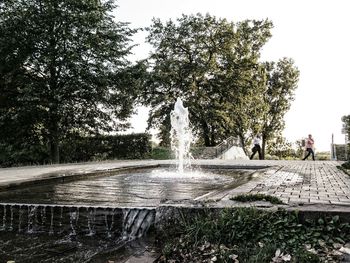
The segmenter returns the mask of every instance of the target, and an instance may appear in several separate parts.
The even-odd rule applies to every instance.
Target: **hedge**
[[[78,162],[113,159],[144,159],[150,157],[152,147],[151,146],[150,135],[145,133],[138,134],[116,135],[82,136],[73,136],[66,139],[60,143],[60,163]],[[32,144],[11,145],[3,143],[0,146],[0,166],[2,167],[37,164],[46,164],[50,162],[49,155],[49,149],[48,145],[38,143]]]
[[[143,134],[112,135],[89,137],[76,137],[66,141],[61,147],[61,160],[64,162],[74,162],[98,160],[117,159],[143,159],[149,157],[151,150],[150,134],[141,133]]]

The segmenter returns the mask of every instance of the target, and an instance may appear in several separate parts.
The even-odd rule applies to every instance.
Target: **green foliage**
[[[285,204],[278,198],[273,196],[262,194],[241,194],[243,195],[238,195],[231,198],[229,199],[232,200],[242,202],[248,202],[261,201],[265,201],[269,202],[273,204]]]
[[[151,151],[150,135],[141,133],[142,134],[113,135],[81,137],[77,137],[71,138],[63,143],[61,149],[62,150],[61,154],[64,162],[75,162],[99,160],[120,159],[140,159],[149,158]]]
[[[276,62],[268,62],[264,63],[267,76],[267,88],[264,93],[264,102],[268,109],[263,114],[261,131],[262,137],[262,153],[264,158],[265,152],[265,145],[284,129],[284,114],[290,109],[291,101],[294,100],[294,92],[297,87],[299,76],[299,70],[294,66],[294,62],[292,59],[284,58],[275,63]]]
[[[298,250],[294,255],[294,262],[299,263],[320,263],[322,262],[320,258],[316,255],[313,253],[309,252],[305,250]]]
[[[279,135],[274,138],[274,140],[271,140],[267,146],[267,151],[270,155],[277,156],[278,156],[278,159],[287,159],[300,158],[300,155],[297,154],[297,151],[293,150],[292,143],[288,142],[285,138]]]
[[[149,158],[151,154],[151,148],[150,135],[146,134],[130,134],[126,135],[84,136],[71,136],[62,141],[60,149],[61,161],[66,163],[71,162],[78,162],[115,159],[140,159]],[[39,144],[26,147],[25,150],[21,151],[9,145],[0,144],[0,166],[3,167],[19,165],[44,164],[50,163],[48,148],[46,145]]]
[[[339,217],[327,218],[321,218],[314,220],[300,221],[298,214],[294,212],[288,212],[284,210],[270,211],[264,211],[251,208],[241,208],[229,210],[197,212],[198,214],[183,215],[179,222],[173,225],[173,229],[167,228],[165,233],[166,239],[164,258],[168,260],[174,259],[181,260],[185,259],[189,261],[194,259],[198,262],[208,260],[215,255],[220,262],[229,262],[231,256],[236,255],[239,262],[271,262],[276,250],[280,249],[283,253],[291,255],[291,262],[321,262],[319,256],[313,254],[309,251],[321,251],[321,254],[331,251],[335,242],[342,244],[349,241],[350,227],[349,223],[341,223]],[[208,249],[212,253],[206,253]]]
[[[175,157],[170,147],[156,146],[152,148],[152,150],[150,158],[152,159],[161,160],[170,159],[174,159]],[[196,159],[200,158],[201,154],[204,152],[205,148],[206,147],[191,147],[190,151],[193,158]]]
[[[347,162],[346,162],[341,165],[344,169],[349,170],[350,170],[350,161],[349,161]]]
[[[170,148],[168,147],[153,147],[152,150],[150,158],[152,159],[159,160],[173,159],[174,157],[172,152]]]
[[[342,117],[343,127],[343,131],[342,131],[345,135],[346,133],[349,139],[350,137],[350,115],[346,115]]]
[[[155,48],[148,60],[149,70],[148,80],[145,84],[144,102],[151,106],[149,125],[161,128],[161,139],[166,140],[169,136],[170,124],[169,115],[177,97],[181,97],[185,106],[189,108],[191,122],[195,135],[202,138],[205,146],[212,146],[232,135],[239,135],[241,139],[245,140],[246,132],[253,126],[260,115],[263,106],[260,92],[265,82],[263,71],[258,62],[260,55],[260,50],[270,37],[271,22],[267,20],[260,21],[248,20],[235,24],[224,19],[219,19],[213,16],[197,14],[188,16],[184,15],[175,22],[171,20],[163,24],[159,19],[154,19],[152,25],[147,29],[149,33],[147,41]]]
[[[0,144],[0,167],[4,167],[24,165],[31,165],[35,164],[36,165],[48,163],[50,162],[50,158],[47,149],[46,145],[39,144],[35,144],[27,143],[27,145],[24,141],[21,145],[21,149],[18,149],[15,145],[3,143]]]
[[[346,115],[342,117],[343,124],[342,133],[345,134],[345,135],[348,140],[348,144],[347,151],[348,149],[347,155],[349,160],[350,158],[350,115]]]
[[[283,129],[284,125],[283,117],[290,107],[290,103],[294,97],[294,91],[297,85],[299,72],[291,59],[283,58],[276,63],[272,62],[259,63],[261,49],[271,36],[272,23],[267,20],[258,21],[252,20],[246,20],[235,24],[224,19],[219,19],[208,14],[204,16],[198,14],[189,16],[184,15],[175,22],[171,20],[163,24],[159,19],[154,19],[152,25],[147,29],[149,33],[147,40],[155,49],[147,61],[150,69],[145,86],[144,102],[152,107],[149,124],[161,129],[161,139],[167,140],[170,127],[169,114],[177,97],[181,97],[189,111],[193,129],[197,137],[201,138],[205,146],[212,146],[232,135],[238,136],[245,150],[250,142],[252,135],[260,132],[263,136],[263,152],[265,148],[265,144]]]
[[[330,152],[317,152],[315,157],[317,161],[318,160],[330,160]]]
[[[137,77],[143,74],[144,68],[141,64],[131,67],[126,59],[131,49],[130,42],[135,30],[129,29],[126,23],[115,23],[111,13],[115,6],[111,0],[94,1],[88,0],[30,0],[24,1],[6,0],[1,4],[0,21],[0,136],[2,143],[11,144],[14,137],[19,141],[14,144],[19,152],[24,148],[27,141],[33,144],[49,145],[51,162],[59,162],[59,146],[65,138],[75,133],[98,134],[104,131],[121,130],[128,126],[127,119],[131,114],[140,83]]]

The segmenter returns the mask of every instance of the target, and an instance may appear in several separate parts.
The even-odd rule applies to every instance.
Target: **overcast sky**
[[[119,0],[115,14],[116,20],[131,23],[129,27],[142,27],[149,26],[153,17],[159,18],[163,21],[174,20],[184,14],[207,13],[236,22],[246,19],[269,19],[273,21],[272,37],[262,50],[262,61],[276,61],[283,57],[292,57],[300,71],[300,81],[290,111],[285,115],[286,127],[283,134],[289,141],[293,142],[310,134],[314,135],[316,151],[326,151],[330,149],[331,137],[334,132],[335,143],[344,143],[344,136],[341,132],[342,125],[341,117],[350,114],[350,87],[349,83],[350,59],[350,1],[344,0],[205,0]],[[133,50],[134,54],[132,60],[146,58],[151,47],[144,43],[145,33],[138,33],[133,40],[140,45]],[[135,132],[143,132],[146,126],[147,110],[140,109],[139,114],[133,117],[132,122]]]

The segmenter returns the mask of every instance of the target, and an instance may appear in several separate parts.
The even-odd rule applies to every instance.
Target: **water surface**
[[[135,170],[131,173],[124,172],[109,176],[63,183],[47,185],[41,185],[3,192],[0,192],[0,203],[38,204],[82,205],[96,205],[114,207],[154,207],[167,200],[179,201],[180,200],[191,200],[215,190],[225,187],[235,187],[245,182],[250,179],[246,171],[229,170],[201,171],[187,172],[183,174],[167,170]]]

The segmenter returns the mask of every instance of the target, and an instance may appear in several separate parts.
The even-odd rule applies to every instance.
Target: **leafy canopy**
[[[129,28],[127,23],[115,22],[110,12],[115,8],[114,1],[76,0],[60,0],[56,1],[44,0],[6,0],[1,2],[0,25],[0,124],[1,138],[4,143],[12,143],[11,138],[15,137],[19,148],[27,147],[26,144],[49,143],[52,161],[58,162],[59,145],[61,140],[73,133],[99,133],[127,127],[127,119],[133,111],[133,102],[137,94],[137,82],[133,78],[143,70],[140,66],[131,67],[126,59],[131,50],[130,38],[136,31]]]
[[[235,24],[224,19],[219,19],[213,16],[197,14],[197,15],[184,15],[175,22],[171,20],[163,24],[159,19],[154,19],[152,25],[147,29],[149,33],[147,41],[153,46],[153,50],[148,60],[149,72],[143,95],[145,103],[151,106],[149,124],[161,129],[161,137],[165,142],[170,129],[169,114],[177,97],[181,97],[185,104],[189,109],[193,129],[198,138],[207,146],[213,146],[219,141],[231,135],[246,134],[247,130],[251,128],[251,113],[259,114],[261,105],[251,98],[260,99],[258,90],[263,86],[265,76],[261,70],[258,61],[262,47],[270,37],[271,22],[267,20],[261,21],[254,21],[248,20]]]

